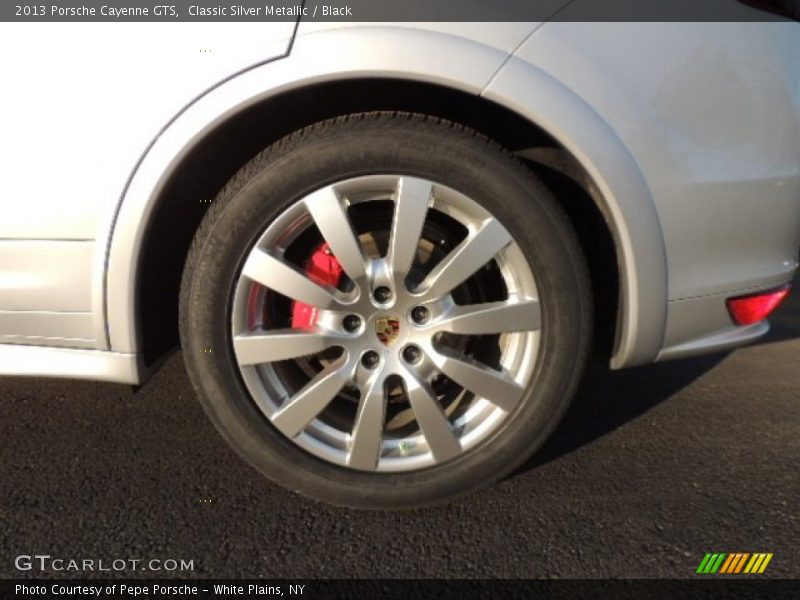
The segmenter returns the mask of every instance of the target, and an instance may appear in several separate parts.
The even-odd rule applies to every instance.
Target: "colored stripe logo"
[[[773,556],[773,553],[706,553],[696,571],[699,574],[759,574],[764,572]]]

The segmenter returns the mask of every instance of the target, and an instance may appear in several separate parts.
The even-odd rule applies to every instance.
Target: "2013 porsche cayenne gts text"
[[[0,271],[0,375],[74,377],[142,385],[178,345],[202,406],[224,438],[261,473],[292,490],[335,504],[365,507],[405,507],[448,500],[510,474],[541,445],[562,417],[591,355],[615,369],[733,348],[766,333],[768,314],[788,292],[800,248],[800,24],[791,22],[711,23],[384,23],[323,25],[299,22],[153,25],[142,42],[142,24],[22,23],[0,25],[2,61]]]

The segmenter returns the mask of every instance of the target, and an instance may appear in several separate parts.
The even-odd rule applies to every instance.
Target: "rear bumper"
[[[746,289],[669,302],[664,347],[656,358],[657,362],[728,350],[747,344],[765,335],[769,330],[769,324],[766,320],[746,326],[739,326],[734,323],[725,302],[730,298],[773,288],[791,283],[796,267],[788,271],[777,275]]]

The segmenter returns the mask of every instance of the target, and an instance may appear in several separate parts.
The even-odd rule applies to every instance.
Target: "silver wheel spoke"
[[[336,299],[326,290],[312,281],[304,274],[292,266],[256,247],[249,255],[243,268],[242,274],[252,280],[289,298],[320,308],[329,308],[337,303]]]
[[[384,428],[386,403],[385,378],[381,376],[375,376],[371,381],[369,386],[364,392],[360,401],[358,412],[352,434],[351,447],[348,457],[348,465],[357,468],[367,470],[374,470],[377,466],[382,446],[382,436]]]
[[[432,185],[429,181],[406,177],[402,177],[399,182],[392,226],[387,261],[396,279],[405,278],[411,266],[416,255],[432,192]]]
[[[464,335],[480,335],[538,330],[541,326],[541,313],[539,303],[536,299],[518,302],[505,301],[464,306],[456,306],[432,326],[437,330]]]
[[[313,193],[306,198],[305,203],[307,209],[335,257],[349,277],[354,281],[358,281],[364,278],[366,274],[365,260],[362,252],[360,243],[348,217],[344,203],[332,187],[327,187]]]
[[[237,361],[242,365],[250,365],[290,359],[317,353],[335,345],[334,339],[312,331],[292,330],[278,330],[267,333],[253,333],[236,336],[233,344]]]
[[[348,380],[346,355],[323,370],[289,400],[287,404],[274,414],[271,421],[280,431],[289,437],[294,437],[299,433],[318,415],[322,412],[339,392]]]
[[[442,462],[454,457],[462,451],[459,441],[438,401],[432,393],[427,384],[409,376],[406,380],[406,391],[416,419],[436,461]]]
[[[499,372],[478,364],[442,355],[432,357],[437,366],[442,372],[461,386],[474,393],[485,398],[508,413],[512,410],[519,400],[524,389],[504,372]]]
[[[511,236],[501,224],[495,219],[487,219],[477,231],[468,237],[440,262],[428,275],[420,286],[420,291],[424,291],[431,298],[440,297],[449,293],[491,260],[512,241]]]

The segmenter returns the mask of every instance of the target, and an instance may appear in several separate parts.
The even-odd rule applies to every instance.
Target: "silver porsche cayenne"
[[[510,474],[541,445],[562,417],[590,356],[614,369],[735,348],[766,333],[768,315],[788,293],[800,249],[800,24],[789,22],[693,23],[379,23],[330,26],[288,23],[148,24],[145,45],[140,24],[0,24],[2,63],[0,238],[0,375],[73,377],[142,385],[179,345],[198,397],[222,436],[264,476],[297,492],[335,504],[363,507],[408,507],[451,499]]]

